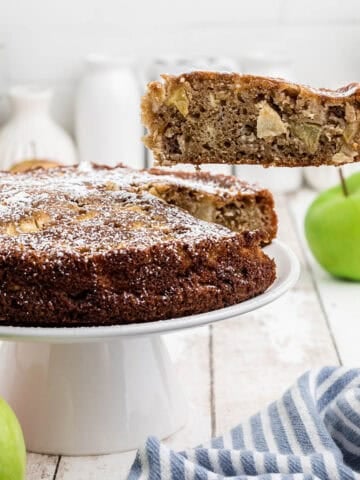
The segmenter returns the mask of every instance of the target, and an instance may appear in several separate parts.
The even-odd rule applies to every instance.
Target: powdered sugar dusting
[[[159,175],[132,170],[122,167],[112,169],[95,167],[87,169],[79,169],[70,167],[16,174],[0,173],[0,239],[3,252],[15,249],[24,251],[45,252],[52,257],[62,257],[65,252],[86,256],[96,253],[101,254],[113,249],[145,248],[160,243],[175,244],[179,241],[190,245],[205,239],[220,239],[237,235],[226,228],[196,219],[181,209],[167,204],[147,191],[144,187],[158,179]],[[220,194],[225,190],[229,196],[231,191],[214,180],[209,182],[178,178],[166,175],[160,180],[169,183],[186,185],[192,188]],[[254,191],[249,188],[248,194]],[[248,190],[244,187],[244,194]]]

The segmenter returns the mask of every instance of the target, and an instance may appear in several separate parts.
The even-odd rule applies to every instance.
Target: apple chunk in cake
[[[338,90],[315,89],[276,79],[246,75],[209,72],[194,72],[177,76],[163,75],[163,82],[151,82],[142,102],[142,119],[149,132],[143,141],[153,152],[158,165],[170,165],[178,163],[200,164],[205,163],[252,164],[283,166],[339,165],[360,160],[360,91],[359,84],[352,84]]]

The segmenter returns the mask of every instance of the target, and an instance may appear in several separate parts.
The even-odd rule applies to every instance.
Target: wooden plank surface
[[[338,364],[338,359],[327,326],[325,318],[313,287],[313,283],[299,244],[284,198],[277,198],[277,208],[280,226],[279,237],[291,247],[301,261],[302,271],[298,284],[289,292],[275,302],[240,318],[222,322],[213,325],[214,380],[216,423],[216,434],[221,434],[258,410],[267,406],[269,402],[279,397],[284,390],[293,383],[296,378],[310,368],[323,366],[325,364]]]
[[[30,453],[28,453],[27,457],[26,480],[51,480],[54,478],[57,468],[59,457],[55,456],[42,455]]]
[[[352,282],[336,279],[323,270],[318,264],[312,255],[307,245],[304,234],[303,221],[306,210],[315,196],[314,192],[308,190],[304,190],[299,192],[291,198],[290,205],[294,221],[297,227],[297,231],[302,243],[305,254],[313,275],[315,290],[318,295],[320,303],[328,321],[331,333],[333,336],[341,361],[348,366],[360,366],[360,351],[357,340],[360,336],[360,324],[359,320],[360,302],[360,283]]]

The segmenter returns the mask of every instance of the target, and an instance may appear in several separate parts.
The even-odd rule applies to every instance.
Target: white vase
[[[87,60],[85,72],[79,83],[76,100],[75,117],[76,132],[80,161],[111,165],[123,163],[132,167],[144,168],[145,151],[141,139],[143,135],[139,112],[140,104],[140,87],[128,60],[90,55]]]
[[[10,89],[9,96],[12,112],[10,119],[0,131],[0,169],[7,169],[19,162],[36,159],[52,161],[66,165],[76,164],[76,153],[72,138],[50,117],[49,108],[52,95],[52,90],[28,86],[17,86]]]

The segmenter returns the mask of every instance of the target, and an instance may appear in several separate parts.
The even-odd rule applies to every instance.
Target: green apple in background
[[[333,275],[341,278],[360,281],[360,173],[357,173],[346,179],[346,189],[340,185],[321,193],[310,206],[305,217],[305,234],[312,253],[323,268]]]
[[[0,480],[22,480],[25,478],[26,454],[24,440],[21,428],[17,419],[14,413],[8,404],[4,400],[0,398]]]

